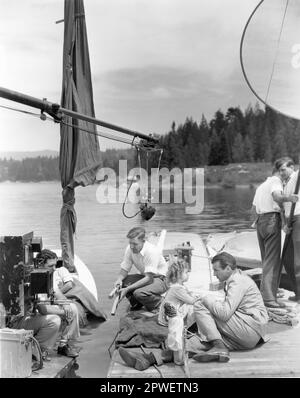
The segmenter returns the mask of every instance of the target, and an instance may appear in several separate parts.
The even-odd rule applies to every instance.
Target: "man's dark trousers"
[[[262,280],[260,289],[264,302],[276,301],[280,268],[281,242],[281,218],[279,212],[274,212],[270,213],[266,213],[258,215],[257,228],[257,234],[262,260]]]

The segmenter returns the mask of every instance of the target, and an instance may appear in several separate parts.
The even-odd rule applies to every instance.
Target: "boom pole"
[[[43,112],[45,112],[52,116],[56,122],[60,122],[62,120],[62,116],[65,115],[72,117],[72,118],[82,120],[88,122],[113,130],[135,137],[138,137],[157,144],[159,140],[150,134],[148,135],[135,131],[100,120],[93,117],[89,116],[64,108],[62,108],[59,104],[50,102],[45,99],[42,100],[31,96],[4,88],[0,86],[0,97],[19,103],[35,108],[39,109]]]

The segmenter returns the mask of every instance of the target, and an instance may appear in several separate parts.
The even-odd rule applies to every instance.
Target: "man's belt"
[[[280,212],[275,212],[277,211],[273,212],[269,212],[258,214],[259,218],[261,216],[269,215],[271,215],[275,214],[280,215]]]

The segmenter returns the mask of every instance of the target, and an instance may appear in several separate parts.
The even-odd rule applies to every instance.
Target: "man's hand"
[[[293,203],[296,203],[298,200],[299,199],[297,194],[293,194],[289,195],[289,201]]]
[[[284,225],[282,229],[283,229],[284,233],[288,235],[292,232],[292,228],[291,228],[286,225]]]
[[[119,278],[115,281],[114,286],[116,288],[118,288],[122,286],[122,280],[123,279]]]
[[[128,291],[128,289],[126,288],[121,288],[119,291],[119,296],[120,294],[119,298],[119,302],[121,302],[123,298],[127,295]]]
[[[70,305],[66,304],[64,305],[63,306],[63,311],[64,309],[66,319],[69,324],[73,319],[74,317],[74,314]]]

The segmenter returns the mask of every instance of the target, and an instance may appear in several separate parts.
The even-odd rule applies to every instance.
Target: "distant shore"
[[[204,183],[205,187],[215,188],[219,187],[223,188],[250,187],[255,187],[272,174],[272,164],[261,162],[259,163],[234,163],[226,165],[208,166],[204,166]],[[27,183],[39,182],[46,183],[46,182],[50,183],[61,182],[58,180],[42,180],[34,179],[25,181],[23,180],[12,181],[3,179],[0,183],[12,182],[10,183],[18,182]],[[199,167],[203,169],[203,166]]]
[[[204,171],[205,181],[205,187],[210,186],[226,188],[243,187],[255,187],[265,180],[267,177],[271,176],[272,172],[272,163],[267,163],[262,162],[258,163],[238,163],[230,164],[222,166],[206,166]]]

